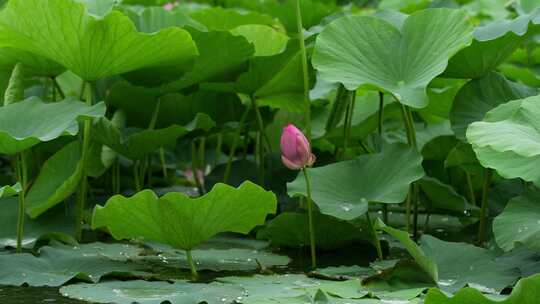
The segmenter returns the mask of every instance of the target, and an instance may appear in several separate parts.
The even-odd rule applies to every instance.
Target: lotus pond
[[[540,304],[540,0],[265,0],[0,0],[0,303],[238,304]]]

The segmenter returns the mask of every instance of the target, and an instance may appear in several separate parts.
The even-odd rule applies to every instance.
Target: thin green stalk
[[[53,86],[54,86],[53,91],[55,87],[56,89],[56,90],[59,94],[62,100],[65,99],[65,94],[60,86],[56,80],[56,78],[52,77],[51,80],[52,78]]]
[[[239,125],[234,136],[233,142],[230,150],[229,153],[228,159],[223,179],[223,183],[227,184],[230,174],[233,160],[236,153],[236,151],[241,132],[242,132],[243,126],[249,112],[249,108],[246,108],[246,109],[242,115],[240,120]]]
[[[384,111],[384,93],[380,91],[379,92],[379,101],[378,122],[378,131],[379,139],[378,146],[379,144],[378,150],[382,152],[382,144],[381,146],[382,140],[383,131]],[[382,204],[383,217],[383,221],[388,225],[388,205],[386,204]]]
[[[217,166],[218,162],[219,161],[221,157],[223,137],[222,133],[221,132],[217,134],[215,154],[216,155],[214,159],[213,167]]]
[[[264,162],[264,149],[262,143],[263,139],[262,141],[263,134],[259,131],[257,132],[256,132],[255,153],[255,160],[258,166],[259,170],[259,184],[263,186],[264,188],[264,177],[265,173]]]
[[[198,164],[199,168],[202,173],[203,177],[205,175],[206,169],[205,150],[206,152],[206,138],[201,136],[198,149]],[[201,185],[202,193],[205,194],[206,192],[205,186],[202,182]],[[198,175],[196,175],[196,179],[198,180]]]
[[[377,253],[379,260],[383,261],[383,257],[382,250],[380,242],[377,231],[376,230],[373,225],[373,223],[370,216],[369,211],[366,211],[366,219],[368,223],[368,226],[373,235],[375,245]]]
[[[414,198],[413,202],[414,206],[413,221],[413,238],[416,242],[418,239],[418,218],[419,192],[418,185],[413,183],[412,185]],[[425,210],[429,216],[429,209]]]
[[[195,263],[193,259],[191,250],[186,250],[186,255],[187,261],[189,265],[192,277],[192,281],[197,281],[198,279],[198,274]]]
[[[150,156],[145,156],[141,163],[139,174],[139,180],[141,187],[144,185],[146,175],[147,175],[148,166],[151,165],[151,160]],[[158,98],[148,127],[147,130],[154,130],[157,122],[157,118],[158,118],[161,105],[161,98]]]
[[[159,150],[160,163],[161,163],[163,177],[166,179],[168,178],[168,174],[166,165],[165,156],[165,151],[163,147],[162,146]]]
[[[481,209],[480,214],[480,221],[478,235],[478,240],[480,244],[483,244],[485,240],[486,230],[486,224],[488,215],[487,212],[489,185],[491,184],[492,170],[486,167],[484,170],[484,181],[482,191]]]
[[[27,184],[27,167],[25,153],[24,151],[17,156],[16,165],[17,174],[18,180],[21,186],[21,190],[19,194],[19,206],[18,210],[17,231],[17,246],[16,250],[18,254],[22,252],[22,243],[24,232],[25,206],[25,199]]]
[[[76,239],[80,242],[82,238],[82,229],[85,205],[86,205],[88,183],[87,178],[86,170],[90,145],[91,129],[92,122],[90,119],[84,120],[82,141],[83,141],[82,147],[81,168],[81,180],[79,186],[79,192],[77,204],[77,211],[75,227],[75,235]],[[93,87],[91,83],[88,83],[88,87],[85,91],[85,101],[88,106],[91,106],[93,102]]]
[[[115,194],[119,194],[121,185],[120,182],[121,182],[120,171],[120,164],[118,158],[113,165],[113,181],[114,179],[113,186],[113,193]]]
[[[140,192],[142,189],[142,187],[140,177],[140,169],[139,171],[140,165],[140,160],[135,160],[133,166],[133,172],[134,184],[136,192]]]
[[[428,212],[426,215],[425,221],[424,224],[424,229],[423,233],[426,234],[428,233],[429,229],[429,225],[431,214],[431,212]]]
[[[296,10],[297,32],[299,41],[301,57],[302,62],[303,84],[304,93],[305,111],[305,116],[306,136],[308,140],[311,140],[311,104],[309,96],[309,84],[308,63],[304,37],[303,33],[302,16],[300,2],[302,0],[296,0]]]
[[[417,225],[418,217],[418,190],[414,184],[410,186],[406,204],[407,206],[407,230],[409,231],[410,226],[411,202],[414,208],[413,219],[413,235],[416,240],[418,229]],[[412,113],[410,109],[406,105],[401,104],[401,108],[406,131],[408,143],[412,148],[418,149],[417,144],[416,135]]]
[[[467,183],[468,190],[469,194],[469,197],[471,204],[476,205],[476,199],[474,189],[472,183],[472,179],[470,173],[466,172],[465,172]]]
[[[309,176],[306,168],[302,168],[306,184],[307,204],[309,232],[310,232],[310,239],[311,259],[312,269],[317,269],[316,254],[316,245],[314,225],[313,218],[313,203],[311,193],[311,186]]]
[[[410,184],[409,189],[406,199],[406,231],[410,232],[411,220],[411,206],[412,194],[413,192],[411,188],[413,186],[411,185]]]
[[[343,149],[343,153],[341,158],[345,158],[348,147],[348,144],[350,140],[350,136],[352,125],[352,120],[354,113],[355,104],[356,98],[356,93],[354,90],[352,93],[351,101],[348,105],[346,112],[345,120],[344,125],[344,136]]]
[[[270,154],[272,151],[271,144],[269,139],[266,133],[264,124],[260,110],[256,100],[254,97],[250,97],[252,105],[253,108],[256,115],[257,122],[259,130],[265,142],[267,150]]]

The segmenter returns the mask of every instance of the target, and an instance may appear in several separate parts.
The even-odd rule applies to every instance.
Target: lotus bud
[[[292,170],[299,170],[307,166],[311,166],[315,161],[316,157],[311,151],[310,143],[303,133],[296,127],[292,124],[290,124],[283,128],[280,143],[282,155],[281,157],[283,164],[288,168]]]
[[[163,8],[168,11],[170,11],[174,9],[174,7],[178,5],[178,2],[169,2],[171,3],[167,3],[163,5]]]

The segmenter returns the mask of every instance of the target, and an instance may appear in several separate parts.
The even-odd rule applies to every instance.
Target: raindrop
[[[346,212],[348,212],[352,210],[353,206],[352,204],[347,203],[343,203],[339,205],[342,210]]]

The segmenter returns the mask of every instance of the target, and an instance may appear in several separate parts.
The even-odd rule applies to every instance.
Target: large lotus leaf
[[[62,201],[74,193],[78,186],[82,175],[81,157],[82,153],[79,141],[75,141],[62,148],[52,156],[44,163],[38,176],[32,185],[26,196],[26,212],[31,218],[35,218]]]
[[[0,69],[6,69],[10,70],[18,63],[22,63],[25,76],[44,76],[53,77],[62,73],[65,69],[57,63],[47,59],[28,52],[12,48],[0,48]]]
[[[164,86],[159,90],[163,92],[174,92],[202,82],[215,81],[233,81],[237,75],[242,72],[248,59],[255,53],[255,47],[244,36],[236,36],[227,31],[215,31],[205,32],[192,30],[191,33],[197,45],[200,54],[195,61],[193,68],[180,79]]]
[[[376,222],[376,228],[383,231],[387,233],[398,240],[405,248],[424,272],[430,276],[433,280],[433,281],[437,282],[439,277],[439,273],[438,266],[433,259],[430,258],[409,236],[408,232],[400,230],[385,225],[379,218]]]
[[[7,6],[0,14],[0,45],[25,50],[58,62],[87,81],[92,81],[105,77],[154,66],[165,66],[172,65],[188,69],[198,50],[188,32],[178,28],[169,28],[154,34],[138,33],[129,18],[118,11],[112,11],[102,17],[97,17],[88,13],[84,4],[73,0],[15,0],[9,2]]]
[[[452,186],[443,183],[435,178],[429,177],[423,177],[418,183],[422,191],[430,201],[430,208],[439,209],[460,213],[468,212],[472,210],[478,210],[477,206],[469,204],[467,200],[462,195],[458,194]]]
[[[509,297],[497,297],[499,298],[488,297],[484,295],[479,291],[473,288],[465,288],[458,291],[454,296],[448,296],[440,290],[436,289],[429,290],[424,303],[427,304],[536,304],[540,296],[540,275],[534,275],[520,280],[513,289]]]
[[[217,233],[228,232],[248,233],[257,225],[263,224],[267,214],[276,212],[276,200],[275,195],[250,182],[246,182],[236,189],[224,184],[218,184],[207,194],[199,198],[189,198],[186,194],[170,192],[159,199],[150,189],[140,192],[130,198],[115,196],[109,199],[104,207],[97,206],[94,212],[92,223],[93,228],[107,227],[111,234],[117,239],[121,239],[141,237],[169,245],[179,249],[190,250]]]
[[[373,86],[393,94],[401,103],[417,108],[424,108],[428,103],[426,88],[430,81],[443,72],[450,57],[463,47],[469,44],[472,38],[472,28],[466,20],[466,16],[463,11],[447,9],[428,9],[409,15],[400,29],[380,18],[368,16],[348,16],[337,19],[328,25],[318,36],[313,56],[313,64],[324,80],[343,83],[347,89],[354,90],[362,86]]]
[[[516,245],[516,243],[521,243],[534,250],[540,251],[540,192],[536,191],[530,191],[520,196],[510,200],[502,213],[496,217],[493,223],[493,232],[497,243],[503,250],[512,250]]]
[[[310,242],[310,236],[307,213],[282,213],[271,221],[262,229],[257,232],[257,238],[269,240],[272,245],[290,247],[309,246]],[[314,221],[316,244],[318,247],[326,250],[337,249],[356,242],[370,241],[369,233],[362,233],[362,228],[356,226],[348,222],[337,219],[317,212],[314,216]]]
[[[241,248],[240,246],[226,243],[219,245],[226,248],[215,248],[215,244],[205,244],[199,249],[194,249],[192,253],[196,260],[198,270],[224,271],[241,271],[256,270],[262,267],[267,268],[278,266],[285,266],[289,264],[291,260],[286,256],[273,253],[262,248]],[[174,269],[182,268],[189,269],[189,265],[184,251],[176,250],[170,246],[154,243],[149,246],[154,250],[160,252],[157,256],[148,256],[143,258],[146,261],[158,262],[159,265],[170,267]]]
[[[473,80],[464,85],[456,95],[450,114],[450,118],[453,130],[458,138],[465,141],[465,135],[467,128],[471,123],[482,120],[486,113],[497,106],[511,100],[520,99],[530,96],[536,95],[537,90],[508,80],[503,76],[497,73],[492,72],[481,78]]]
[[[520,266],[526,264],[529,256],[533,253],[522,251],[511,252],[505,255],[501,256],[494,251],[482,248],[476,247],[470,244],[447,242],[428,235],[424,235],[421,240],[421,248],[429,258],[433,260],[437,264],[439,276],[437,283],[442,290],[449,292],[454,292],[467,285],[476,287],[485,291],[492,293],[498,293],[508,286],[515,282],[521,275]]]
[[[254,56],[272,56],[281,53],[285,48],[289,39],[287,35],[277,31],[271,27],[263,25],[242,25],[231,30],[231,33],[245,37],[248,41],[254,45],[255,49]]]
[[[298,40],[290,40],[285,51],[275,56],[254,58],[250,62],[248,71],[240,75],[236,84],[236,91],[244,93],[255,97],[258,101],[259,105],[266,105],[277,108],[283,108],[289,111],[296,112],[301,112],[305,108],[302,97],[303,89],[301,54],[299,48]]]
[[[242,299],[244,290],[238,286],[233,286],[219,283],[199,284],[191,283],[183,281],[176,281],[172,284],[167,282],[151,282],[138,280],[136,281],[117,281],[105,282],[97,284],[85,284],[83,283],[65,286],[60,289],[60,293],[67,297],[80,300],[90,301],[93,303],[105,303],[128,304],[136,303],[143,304],[159,304],[163,303],[180,304],[197,304],[201,303],[214,304],[227,304]]]
[[[144,8],[128,6],[124,10],[127,16],[129,16],[139,31],[147,33],[153,33],[168,27],[184,27],[189,26],[201,31],[205,31],[206,27],[183,13],[182,11],[178,10],[167,11],[160,7],[144,7]]]
[[[519,177],[540,186],[540,174],[536,165],[540,160],[540,96],[527,97],[529,98],[509,102],[501,105],[487,113],[483,121],[472,123],[467,130],[467,139],[471,144],[481,164],[485,167],[497,170],[498,174],[506,178],[514,178]]]
[[[71,215],[66,215],[66,208],[63,206],[59,206],[48,211],[41,217],[37,219],[32,219],[26,217],[24,223],[24,234],[22,242],[23,247],[28,248],[32,248],[38,240],[49,238],[59,238],[67,242],[74,242],[71,236],[74,230],[73,225],[75,221]],[[16,231],[18,212],[18,199],[13,197],[0,200],[0,221],[2,225],[0,229],[0,248],[7,247],[16,247]]]
[[[74,278],[96,283],[100,280],[102,276],[109,274],[129,274],[141,276],[149,274],[140,270],[142,266],[131,263],[127,263],[108,259],[106,255],[100,255],[100,249],[93,248],[86,248],[80,251],[78,246],[56,245],[53,247],[48,246],[41,248],[37,257],[27,253],[17,254],[0,254],[0,264],[4,266],[0,270],[0,284],[19,286],[26,283],[31,286],[60,286]]]
[[[513,20],[499,20],[476,28],[473,33],[474,40],[471,45],[459,51],[456,55],[452,57],[443,76],[455,78],[479,78],[494,69],[508,58],[526,39],[530,24],[537,25],[540,21],[537,16],[523,15]]]
[[[226,6],[229,7],[240,7],[255,11],[261,12],[278,18],[283,24],[288,32],[293,33],[297,33],[296,4],[297,4],[296,0],[286,0],[282,1],[266,0],[257,1],[247,0],[225,0]],[[304,0],[300,2],[300,7],[302,14],[302,19],[303,27],[307,29],[317,25],[327,16],[339,11],[339,7],[332,1]]]
[[[220,7],[213,7],[210,8],[198,10],[190,14],[190,17],[207,27],[210,30],[224,31],[231,30],[240,26],[247,25],[259,25],[276,26],[278,22],[277,22],[271,16],[251,11],[251,12],[235,10],[233,9],[224,9]]]
[[[93,106],[88,106],[84,103],[68,99],[60,102],[52,103],[45,103],[36,97],[32,97],[23,101],[11,104],[0,108],[0,153],[9,154],[14,154],[29,148],[41,142],[52,140],[63,135],[75,135],[78,131],[78,119],[88,119],[103,116],[105,112],[105,103],[99,103]]]
[[[177,93],[169,94],[159,97],[160,103],[160,110],[157,117],[156,124],[156,128],[162,128],[167,127],[173,124],[178,124],[182,125],[190,123],[198,113],[205,113],[219,125],[231,121],[236,121],[244,109],[239,99],[236,94],[226,94],[199,90],[193,94],[185,95]],[[148,111],[148,109],[155,108],[158,96],[148,89],[131,85],[126,82],[119,82],[111,87],[105,101],[109,105],[121,110],[127,115],[127,126],[147,127],[152,119],[153,111]]]
[[[133,160],[141,159],[145,156],[155,152],[158,148],[168,146],[174,146],[178,138],[198,129],[206,131],[214,127],[215,123],[206,114],[197,114],[196,118],[190,123],[185,126],[174,125],[161,129],[128,129],[124,132],[116,127],[112,122],[105,118],[101,118],[94,124],[92,135],[95,141],[107,146],[118,153]]]
[[[311,181],[312,197],[322,213],[346,220],[350,220],[358,217],[367,211],[369,202],[395,204],[403,202],[409,190],[409,184],[423,177],[424,173],[421,165],[422,157],[418,152],[402,145],[391,145],[384,147],[383,152],[378,154],[362,155],[353,160],[340,162],[316,168],[307,169]],[[300,173],[295,180],[287,185],[290,196],[306,195],[306,186],[304,176]]]

